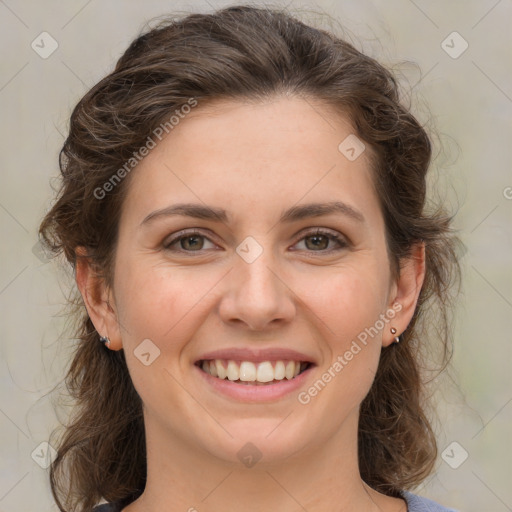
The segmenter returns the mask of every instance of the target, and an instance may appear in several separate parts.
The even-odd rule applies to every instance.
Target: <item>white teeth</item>
[[[256,366],[251,362],[242,362],[240,366],[239,373],[239,379],[242,381],[255,381],[256,379]]]
[[[285,379],[290,380],[297,376],[308,364],[298,361],[285,361],[279,360],[274,363],[267,361],[256,363],[245,361],[238,362],[231,360],[227,360],[227,369],[224,365],[225,360],[218,360],[203,361],[201,367],[205,372],[220,379],[227,379],[231,381],[267,383],[277,380],[281,380]]]
[[[227,374],[225,369],[222,363],[222,361],[218,360],[214,360],[217,373],[217,377],[221,379],[225,379]]]
[[[230,381],[239,380],[239,368],[237,364],[233,361],[230,360],[228,363],[227,370],[227,376]]]
[[[295,373],[295,363],[292,361],[291,361],[287,363],[285,371],[285,375],[288,380],[292,379]]]
[[[277,380],[283,380],[285,377],[285,366],[283,362],[284,361],[277,361],[274,370],[274,378]]]
[[[274,380],[274,370],[271,363],[267,361],[268,362],[263,362],[258,365],[256,381],[260,382],[269,382]]]

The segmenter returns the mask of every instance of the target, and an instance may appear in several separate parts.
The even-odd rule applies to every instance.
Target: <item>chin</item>
[[[230,438],[228,434],[223,435],[212,445],[212,436],[203,441],[207,450],[213,455],[228,462],[244,465],[249,468],[257,464],[261,468],[267,465],[273,465],[293,455],[312,442],[316,435],[312,432],[302,432],[297,429],[291,432],[289,424],[281,418],[249,418],[230,423],[223,422],[224,428],[234,437]]]

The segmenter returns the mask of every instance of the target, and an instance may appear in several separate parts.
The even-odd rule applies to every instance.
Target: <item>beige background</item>
[[[463,258],[464,288],[458,304],[453,371],[438,385],[440,453],[448,447],[446,459],[455,469],[439,456],[437,473],[416,492],[464,511],[504,512],[512,509],[512,402],[511,369],[512,287],[512,175],[511,171],[512,55],[511,0],[453,1],[393,0],[318,2],[290,2],[292,11],[304,6],[335,16],[358,40],[358,47],[392,66],[403,60],[416,61],[421,72],[411,64],[401,68],[412,89],[419,118],[435,123],[445,147],[436,162],[446,199],[458,210],[456,224],[468,248]],[[2,49],[0,84],[1,140],[0,165],[0,228],[1,232],[0,311],[2,326],[0,373],[0,512],[57,511],[50,496],[47,473],[36,462],[45,461],[49,433],[59,424],[48,392],[63,378],[72,342],[60,336],[66,320],[60,315],[70,283],[70,274],[37,252],[37,225],[51,201],[50,178],[58,175],[57,160],[71,108],[84,93],[106,73],[148,19],[173,11],[209,11],[229,3],[218,1],[176,2],[156,1],[46,1],[0,0],[0,38]],[[58,49],[44,60],[30,46],[44,30],[58,42]],[[447,38],[451,57],[441,44],[454,30],[460,34]],[[466,40],[469,46],[458,58],[453,58]]]

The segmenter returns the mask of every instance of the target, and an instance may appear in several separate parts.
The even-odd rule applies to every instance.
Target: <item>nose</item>
[[[249,263],[240,257],[236,256],[234,267],[227,276],[224,284],[225,290],[219,308],[219,314],[224,322],[230,324],[243,324],[251,330],[265,330],[271,328],[281,327],[292,320],[296,311],[291,284],[279,269],[270,251],[265,250],[256,260]]]

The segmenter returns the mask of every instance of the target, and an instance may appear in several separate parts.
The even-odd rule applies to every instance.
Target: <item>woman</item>
[[[102,498],[109,502],[93,510],[130,512],[247,510],[440,511],[450,510],[409,492],[431,473],[438,451],[425,408],[420,367],[438,335],[447,360],[449,286],[459,274],[449,216],[440,208],[432,212],[426,208],[426,177],[431,155],[429,137],[411,113],[400,104],[397,85],[389,71],[339,38],[304,24],[282,11],[232,6],[209,15],[196,14],[158,26],[134,41],[117,63],[116,69],[88,92],[73,111],[69,135],[61,153],[62,189],[39,229],[45,241],[57,253],[62,250],[74,270],[82,304],[77,350],[66,380],[77,408],[59,443],[58,455],[51,468],[51,487],[60,510],[91,511]]]

